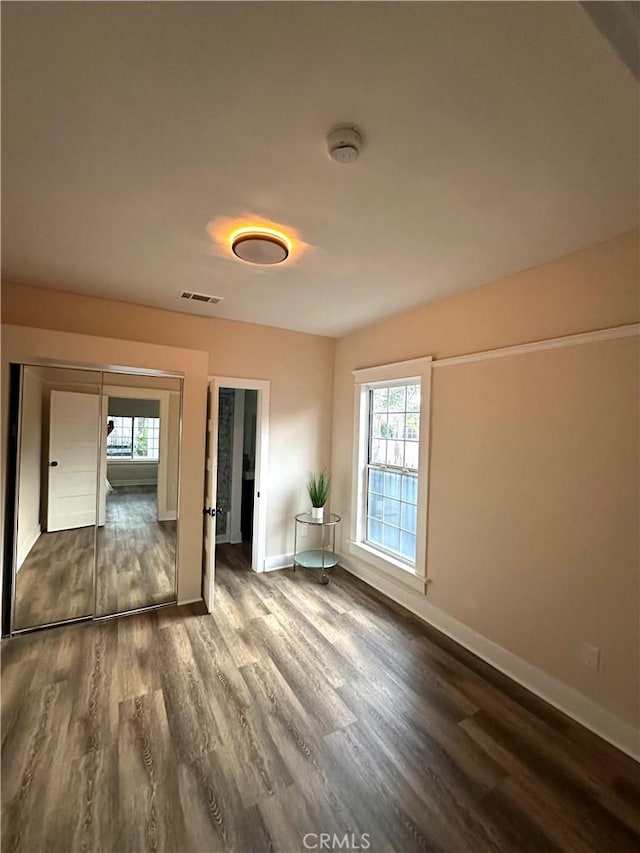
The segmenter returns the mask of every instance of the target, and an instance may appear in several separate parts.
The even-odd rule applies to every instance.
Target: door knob
[[[59,462],[54,460],[49,463],[50,467],[57,467]]]

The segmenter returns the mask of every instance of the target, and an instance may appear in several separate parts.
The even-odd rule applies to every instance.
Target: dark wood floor
[[[148,487],[128,487],[117,489],[107,496],[105,525],[98,530],[97,610],[97,615],[106,615],[175,600],[176,521],[158,522],[156,516],[156,490]],[[15,620],[14,629],[22,629],[92,615],[94,606],[93,588],[95,535],[93,526],[42,534],[30,552],[17,575]]]
[[[179,853],[301,851],[318,842],[310,833],[349,834],[349,850],[442,852],[637,851],[640,795],[638,766],[520,688],[505,690],[506,680],[423,625],[339,569],[325,588],[303,571],[255,575],[244,569],[237,550],[218,548],[216,613],[210,617],[194,606],[161,610],[103,623],[71,626],[11,639],[3,647],[2,750],[2,853],[50,851],[175,851]]]

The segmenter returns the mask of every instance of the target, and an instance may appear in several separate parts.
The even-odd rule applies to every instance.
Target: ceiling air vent
[[[217,304],[222,301],[223,297],[214,296],[212,295],[189,291],[183,291],[181,294],[181,298],[198,302],[204,303]]]

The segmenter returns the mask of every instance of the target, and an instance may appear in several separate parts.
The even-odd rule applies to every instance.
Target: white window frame
[[[427,581],[426,569],[430,415],[432,357],[421,358],[353,371],[354,381],[354,451],[351,524],[349,551],[353,556],[389,575],[397,582],[424,592]],[[416,557],[415,567],[366,542],[367,471],[369,448],[369,420],[370,390],[392,384],[421,384],[421,397],[419,443]]]

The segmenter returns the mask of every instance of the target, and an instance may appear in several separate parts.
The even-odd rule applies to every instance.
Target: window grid
[[[366,502],[365,517],[366,524],[365,541],[369,544],[415,566],[417,523],[419,436],[420,420],[420,383],[404,383],[378,387],[369,390],[369,422]]]
[[[114,427],[107,437],[107,457],[113,459],[159,461],[159,443],[160,419],[148,417],[122,417],[109,415],[107,421],[113,421]]]

